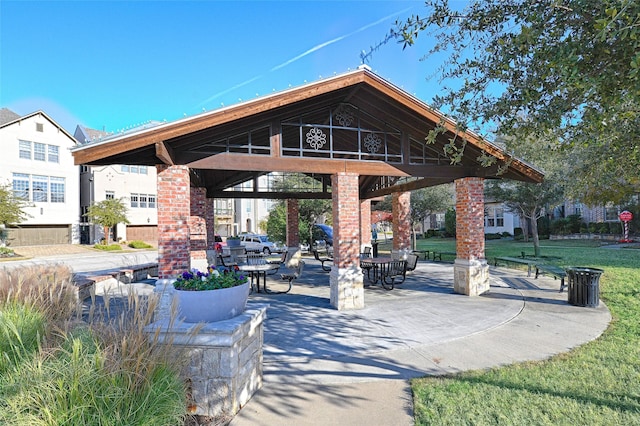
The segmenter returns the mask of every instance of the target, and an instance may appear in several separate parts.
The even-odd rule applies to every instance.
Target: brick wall
[[[190,215],[190,187],[189,168],[185,166],[176,166],[158,165],[157,170],[158,210],[158,248],[159,278],[167,278],[175,276],[190,267],[189,219]]]
[[[411,249],[411,231],[410,208],[410,192],[400,192],[398,193],[393,193],[392,198],[393,222],[393,249],[398,250]]]
[[[357,263],[360,251],[360,213],[359,190],[359,175],[352,173],[340,173],[332,175],[333,230],[334,229],[333,245],[334,249],[334,265],[340,268],[347,268]]]
[[[469,260],[484,259],[485,240],[484,237],[484,182],[483,178],[472,177],[455,180],[456,196],[456,246],[457,258]]]
[[[367,245],[371,245],[371,200],[364,200],[360,202],[360,228],[361,238],[360,242],[361,246]]]
[[[190,192],[191,194],[190,211],[189,226],[191,259],[206,259],[207,237],[206,210],[207,212],[206,188],[192,187]]]
[[[215,250],[215,209],[214,207],[215,203],[215,199],[211,198],[206,198],[206,208],[205,217],[207,233],[207,250]]]
[[[287,211],[286,215],[286,241],[287,247],[298,247],[300,243],[299,230],[299,203],[297,199],[286,199],[286,207]]]

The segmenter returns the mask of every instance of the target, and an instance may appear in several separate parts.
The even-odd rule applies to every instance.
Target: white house
[[[28,217],[24,222],[9,230],[8,243],[13,246],[30,245],[79,243],[79,203],[80,193],[78,169],[74,164],[70,149],[76,145],[76,139],[41,110],[22,116],[4,107],[0,111],[0,144],[2,152],[0,159],[0,181],[4,184],[9,184],[16,195],[30,203],[24,210]]]
[[[85,214],[91,204],[108,199],[119,198],[123,200],[128,208],[127,218],[130,223],[117,225],[110,236],[115,240],[141,240],[152,243],[157,241],[157,176],[155,167],[151,166],[110,165],[106,166],[93,166],[81,165],[80,171],[81,199],[80,197],[82,243],[91,244],[98,241],[104,237],[104,232],[102,226],[91,224]],[[105,132],[91,129],[78,125],[73,135],[80,144],[100,140],[105,140],[112,136]]]

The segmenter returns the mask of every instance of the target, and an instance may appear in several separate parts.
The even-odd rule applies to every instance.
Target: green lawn
[[[421,378],[412,381],[416,425],[448,424],[456,425],[640,425],[640,249],[616,249],[604,247],[590,241],[552,241],[542,240],[541,245],[542,255],[562,257],[555,263],[561,266],[584,266],[600,268],[605,271],[600,280],[600,295],[611,311],[613,320],[608,330],[598,339],[572,351],[543,362],[524,363],[485,371],[473,371],[451,376]],[[533,254],[533,244],[503,240],[493,240],[486,243],[486,256],[488,260],[496,256],[518,256],[522,250]],[[455,251],[455,241],[446,239],[419,240],[419,248],[432,250]]]

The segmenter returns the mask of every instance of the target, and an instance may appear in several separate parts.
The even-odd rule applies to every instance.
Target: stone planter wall
[[[189,413],[206,416],[235,415],[262,385],[263,339],[263,323],[266,316],[267,305],[261,304],[250,305],[244,313],[228,320],[198,325],[178,322],[171,324],[170,318],[163,318],[149,325],[146,330],[151,337],[157,333],[160,343],[170,342],[177,356],[188,361],[181,374],[190,386],[191,401],[188,406]]]
[[[172,323],[171,316],[174,296],[173,279],[161,279],[156,282],[155,292],[159,297],[159,302],[154,315],[154,322],[145,329],[153,337],[157,331],[160,343],[170,342],[175,349],[176,356],[189,361],[182,371],[182,377],[190,384],[191,398],[189,413],[213,417],[223,414],[234,416],[262,385],[263,367],[263,326],[268,305],[247,303],[247,308],[242,314],[227,320],[202,324],[176,322]]]

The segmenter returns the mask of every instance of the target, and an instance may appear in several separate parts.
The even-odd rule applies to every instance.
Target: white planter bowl
[[[196,291],[175,290],[176,297],[178,298],[178,318],[187,323],[212,322],[227,320],[241,314],[245,310],[250,288],[248,282],[239,286],[229,288],[212,290]]]

